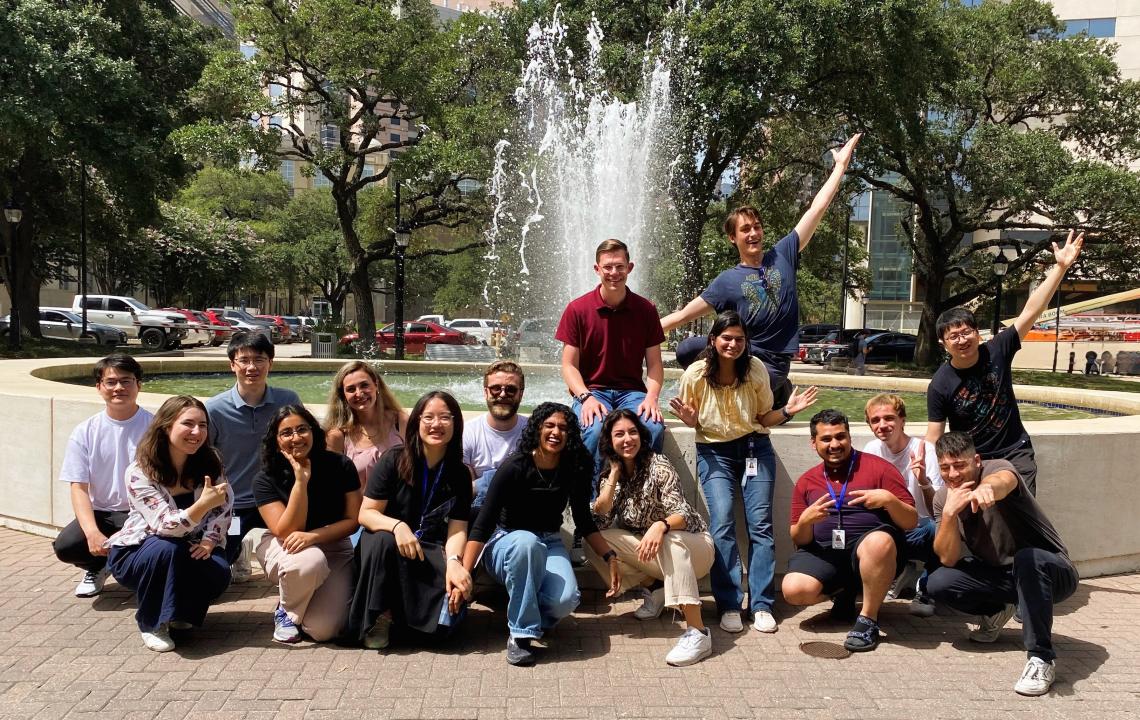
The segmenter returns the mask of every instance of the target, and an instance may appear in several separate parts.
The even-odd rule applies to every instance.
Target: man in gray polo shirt
[[[250,562],[247,554],[242,552],[242,541],[251,528],[265,526],[259,514],[253,494],[253,483],[261,468],[261,445],[269,423],[280,408],[302,402],[293,390],[268,387],[267,382],[274,356],[274,346],[266,333],[234,333],[226,351],[237,382],[233,387],[209,399],[206,404],[210,422],[209,429],[210,441],[221,454],[227,479],[234,493],[233,522],[226,547],[227,557],[233,567],[233,579],[238,583],[249,578]]]

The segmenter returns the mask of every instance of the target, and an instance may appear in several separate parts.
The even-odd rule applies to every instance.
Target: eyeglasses
[[[443,426],[449,426],[453,424],[454,418],[451,414],[443,414],[439,415],[425,415],[421,416],[420,421],[424,426],[431,426],[437,424]]]
[[[518,393],[519,387],[515,385],[501,385],[497,384],[484,387],[491,395],[498,395],[513,396]]]
[[[100,380],[99,384],[107,388],[112,389],[118,387],[125,389],[128,389],[135,386],[138,382],[133,378],[112,378]]]
[[[308,425],[300,425],[293,428],[287,428],[278,432],[277,437],[282,440],[289,440],[295,436],[300,437],[308,436],[313,431]]]
[[[252,358],[244,357],[235,359],[233,362],[241,368],[256,367],[263,367],[269,364],[269,359],[261,356]]]
[[[945,336],[944,339],[946,343],[958,343],[956,342],[967,340],[974,335],[977,331],[973,329],[968,329],[956,333],[952,333]]]

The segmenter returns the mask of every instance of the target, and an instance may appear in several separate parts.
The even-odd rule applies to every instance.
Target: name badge
[[[845,531],[842,529],[833,529],[831,535],[831,548],[839,550],[845,549]]]
[[[754,457],[746,458],[745,477],[755,477],[758,473],[758,459]]]
[[[231,519],[231,520],[227,534],[230,536],[237,536],[241,534],[241,518],[235,514]]]

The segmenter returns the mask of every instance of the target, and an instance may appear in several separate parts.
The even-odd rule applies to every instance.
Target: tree
[[[298,193],[284,209],[279,217],[277,229],[279,240],[267,247],[278,259],[280,266],[291,268],[305,285],[318,289],[331,307],[333,321],[338,324],[342,323],[345,300],[350,289],[351,262],[341,238],[335,203],[327,190],[319,189]]]

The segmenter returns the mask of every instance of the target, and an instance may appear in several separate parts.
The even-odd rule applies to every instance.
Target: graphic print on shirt
[[[741,282],[740,287],[741,294],[748,304],[747,316],[744,318],[746,325],[750,324],[763,314],[774,313],[777,309],[783,278],[779,268],[773,267],[762,267],[759,272],[746,275]]]
[[[954,414],[970,425],[966,432],[973,435],[986,428],[993,432],[1003,430],[1013,414],[1013,397],[1000,391],[999,377],[997,372],[991,369],[988,373],[965,376],[953,397]]]

